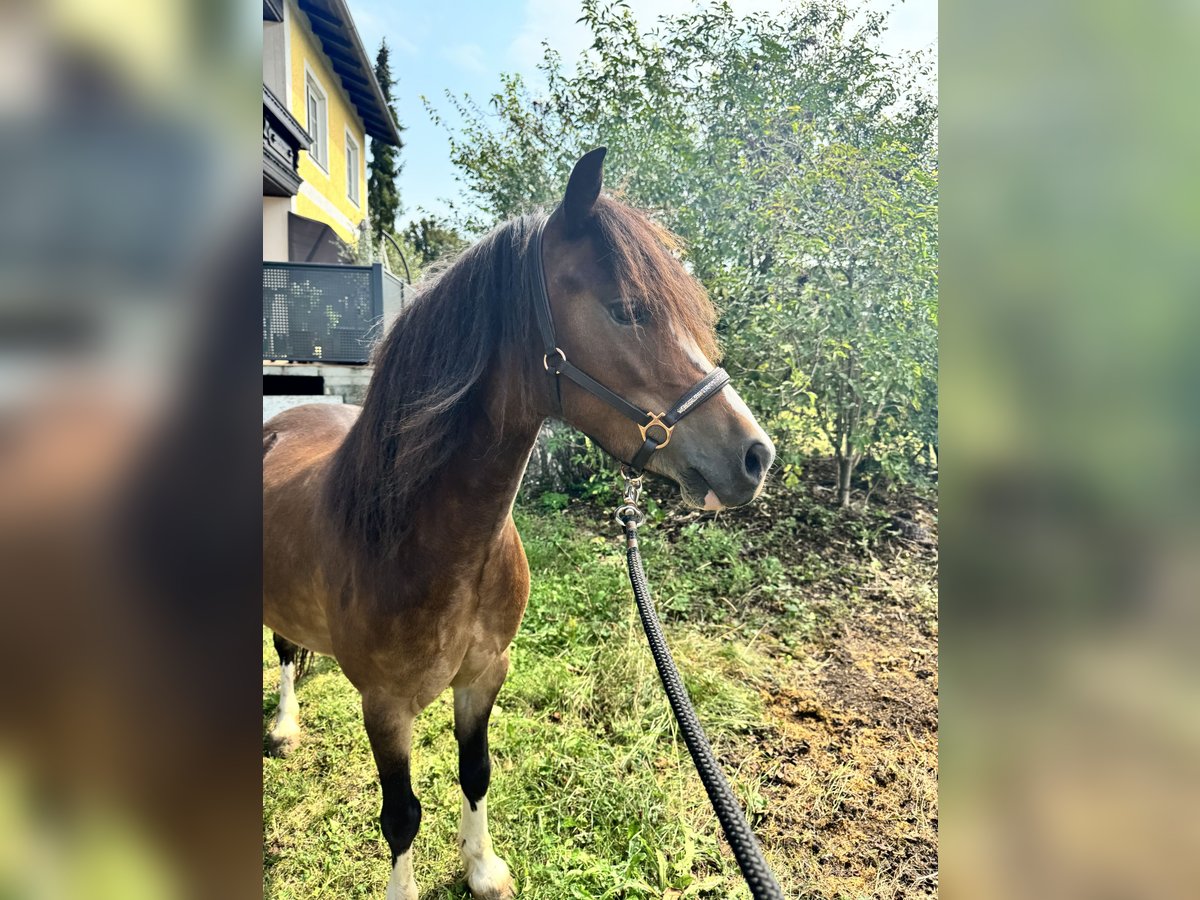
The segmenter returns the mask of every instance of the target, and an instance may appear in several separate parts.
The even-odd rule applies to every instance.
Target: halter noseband
[[[545,225],[543,221],[533,238],[533,259],[536,269],[534,306],[545,350],[543,358],[544,369],[555,378],[555,389],[559,410],[562,411],[561,376],[565,376],[588,392],[607,403],[637,425],[644,444],[627,464],[639,474],[653,453],[669,444],[673,429],[681,419],[720,391],[731,379],[722,368],[715,368],[685,392],[668,412],[655,414],[641,409],[614,392],[571,363],[557,343],[543,264],[543,238]]]

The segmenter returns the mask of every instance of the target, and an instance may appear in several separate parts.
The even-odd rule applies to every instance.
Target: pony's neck
[[[442,530],[444,539],[464,551],[474,548],[483,549],[503,528],[509,516],[544,418],[543,414],[529,403],[529,398],[513,395],[505,389],[512,383],[500,363],[485,377],[478,418],[469,436],[434,480],[433,490],[427,492],[419,514],[431,521],[449,522]]]
[[[496,533],[506,520],[545,410],[545,383],[531,377],[537,352],[528,300],[531,272],[525,255],[537,221],[524,217],[504,225],[475,245],[437,278],[392,327],[379,350],[375,373],[361,414],[331,462],[326,494],[327,511],[351,551],[369,559],[385,560],[427,545],[434,538],[429,523],[446,523],[436,531],[467,539]]]

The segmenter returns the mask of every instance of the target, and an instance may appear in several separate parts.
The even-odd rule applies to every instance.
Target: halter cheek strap
[[[558,407],[562,411],[561,383],[564,375],[583,389],[607,403],[635,423],[644,443],[628,463],[634,471],[640,472],[655,451],[668,445],[674,428],[682,418],[719,392],[731,380],[722,368],[715,368],[685,392],[668,412],[655,414],[641,409],[605,386],[569,361],[564,351],[557,345],[543,262],[544,222],[534,237],[532,251],[536,268],[534,306],[544,348],[543,367],[553,378]]]

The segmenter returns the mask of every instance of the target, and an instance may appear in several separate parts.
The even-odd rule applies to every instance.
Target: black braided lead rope
[[[784,900],[784,895],[769,866],[743,812],[717,761],[696,714],[664,637],[643,568],[637,541],[637,528],[642,517],[635,507],[627,506],[618,514],[625,530],[629,576],[643,627],[667,697],[693,761],[737,862],[755,900]]]

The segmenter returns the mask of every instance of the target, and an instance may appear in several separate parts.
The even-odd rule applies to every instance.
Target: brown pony
[[[532,302],[536,271],[530,242],[544,225],[544,271],[560,345],[572,362],[645,410],[662,410],[714,366],[713,310],[702,288],[676,259],[673,238],[637,211],[601,195],[603,147],[576,163],[561,205],[549,216],[527,215],[497,227],[429,283],[395,323],[379,349],[364,406],[308,405],[285,411],[264,425],[264,622],[275,631],[282,667],[280,701],[270,740],[285,752],[300,735],[293,679],[299,648],[334,656],[362,697],[363,716],[383,790],[381,825],[393,855],[388,900],[416,900],[410,849],[422,814],[409,780],[413,719],[448,687],[452,687],[463,799],[459,841],[469,887],[475,898],[510,898],[515,883],[489,838],[485,798],[490,776],[487,730],[490,711],[508,670],[508,650],[526,606],[531,577],[510,510],[543,420],[557,414],[620,458],[629,459],[642,441],[637,428],[602,401],[563,380],[560,410],[553,377],[544,370]],[[771,441],[729,386],[687,419],[646,468],[677,482],[686,501],[708,509],[745,503],[757,496],[773,457]]]

